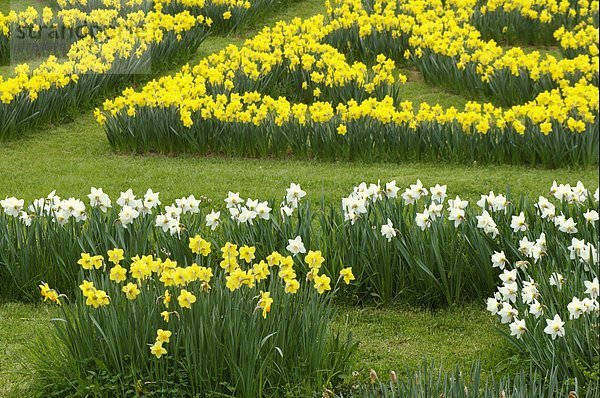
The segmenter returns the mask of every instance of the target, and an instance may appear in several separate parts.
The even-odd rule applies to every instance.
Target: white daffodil
[[[584,293],[590,296],[591,299],[597,299],[600,293],[600,288],[599,281],[597,277],[596,277],[591,281],[585,281],[584,284],[586,288],[585,292]]]
[[[510,331],[512,336],[514,336],[518,339],[520,339],[523,334],[528,331],[527,330],[525,320],[514,319],[516,320],[509,325]]]
[[[387,224],[383,224],[381,228],[381,235],[387,238],[389,243],[392,239],[392,238],[396,236],[396,230],[395,230],[391,220],[388,217],[387,222]]]
[[[0,200],[0,205],[3,209],[6,214],[15,218],[19,216],[23,208],[24,204],[24,199],[18,199],[14,197],[11,197],[4,200]]]
[[[220,220],[220,211],[216,212],[213,209],[205,218],[206,222],[206,226],[211,228],[212,231],[217,230],[215,229],[219,226]]]
[[[447,187],[446,185],[441,186],[438,184],[434,185],[436,186],[430,188],[431,200],[440,204],[444,202],[445,198],[447,197],[446,193]]]
[[[556,314],[553,319],[546,319],[547,325],[543,332],[551,336],[553,340],[559,337],[564,337],[565,333],[564,326],[565,322],[563,322],[558,314]]]
[[[492,265],[495,268],[499,268],[500,270],[504,270],[506,265],[507,263],[508,265],[508,261],[505,255],[504,251],[496,252],[495,250],[491,257]]]
[[[524,212],[521,211],[519,215],[517,216],[512,216],[510,227],[513,229],[513,232],[521,232],[526,231],[528,226],[525,221],[525,216]]]
[[[306,250],[304,245],[300,236],[298,236],[294,239],[289,239],[288,242],[288,246],[285,248],[294,255],[296,255],[300,253],[306,253]]]

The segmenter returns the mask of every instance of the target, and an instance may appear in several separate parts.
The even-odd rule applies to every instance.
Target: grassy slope
[[[426,184],[445,183],[449,185],[449,193],[462,195],[472,199],[489,190],[504,191],[508,183],[514,191],[535,194],[546,192],[553,179],[574,183],[580,178],[587,186],[597,186],[598,168],[579,170],[544,170],[518,167],[442,165],[438,164],[380,164],[328,163],[288,160],[250,160],[221,158],[120,156],[111,152],[102,130],[88,112],[72,122],[34,132],[23,140],[0,144],[0,168],[3,172],[0,181],[0,197],[15,195],[29,199],[44,195],[56,188],[61,195],[83,197],[91,186],[102,186],[113,196],[132,186],[138,193],[150,187],[162,192],[163,203],[185,194],[194,193],[220,199],[231,189],[241,191],[243,195],[268,198],[281,196],[291,181],[300,182],[312,200],[319,200],[323,195],[327,201],[336,202],[358,182],[397,179],[402,186],[421,178]],[[492,320],[482,308],[474,306],[446,310],[434,313],[411,309],[339,308],[335,330],[350,330],[361,345],[352,365],[365,379],[370,368],[377,370],[383,378],[389,370],[417,366],[424,357],[447,365],[465,364],[482,357],[488,367],[495,365],[507,349],[495,332]],[[32,377],[17,360],[31,337],[46,330],[51,313],[47,307],[4,303],[0,308],[0,355],[0,385],[0,397],[27,397]],[[463,106],[466,99],[426,85],[418,74],[410,73],[404,92],[407,99],[417,102],[439,102],[445,106]],[[264,20],[263,24],[273,24],[276,20],[306,17],[323,10],[323,0],[305,0],[291,6]],[[211,38],[201,46],[197,59],[231,44],[239,45],[257,31],[252,29],[240,34],[225,38]]]
[[[359,380],[367,380],[371,368],[384,378],[390,370],[403,371],[407,367],[414,369],[420,365],[425,358],[443,366],[447,369],[459,364],[466,369],[475,359],[484,358],[484,367],[489,368],[497,364],[497,358],[502,357],[508,347],[497,338],[492,319],[480,308],[474,306],[434,312],[411,309],[339,308],[334,328],[341,331],[350,331],[359,343],[358,353],[353,357],[352,369],[359,372]],[[23,353],[30,347],[29,343],[37,335],[51,330],[50,318],[59,314],[52,306],[6,303],[0,306],[0,353],[0,398],[19,398],[33,395],[35,391],[35,377],[27,367]]]

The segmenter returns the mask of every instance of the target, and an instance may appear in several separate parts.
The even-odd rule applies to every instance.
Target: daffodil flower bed
[[[130,252],[160,255],[167,253],[177,263],[191,263],[193,259],[187,249],[187,241],[198,232],[214,245],[218,242],[229,241],[256,246],[256,257],[266,257],[273,250],[292,255],[306,254],[311,247],[324,247],[324,270],[331,274],[339,273],[342,265],[352,267],[357,279],[351,288],[345,289],[348,299],[363,301],[404,302],[429,306],[445,306],[471,300],[482,300],[492,294],[498,283],[498,271],[490,267],[482,267],[496,251],[519,256],[520,250],[511,242],[516,234],[522,234],[534,243],[543,231],[547,244],[534,245],[536,255],[560,258],[565,254],[555,244],[569,246],[573,237],[590,243],[590,265],[597,263],[598,189],[593,195],[580,183],[572,187],[556,184],[550,189],[556,203],[542,197],[532,204],[527,197],[514,198],[490,192],[474,205],[458,197],[448,201],[447,186],[438,184],[428,189],[419,181],[403,191],[393,181],[385,184],[361,184],[338,206],[328,206],[316,209],[303,199],[306,194],[298,184],[291,184],[282,201],[242,199],[238,193],[230,192],[223,206],[209,207],[208,198],[183,197],[171,205],[163,207],[156,192],[149,190],[140,199],[130,190],[121,193],[115,204],[101,189],[93,188],[89,196],[89,206],[76,198],[60,199],[54,194],[36,201],[26,208],[23,200],[10,198],[0,201],[5,213],[0,216],[0,232],[5,238],[0,242],[1,280],[7,281],[0,291],[8,297],[32,297],[38,280],[43,280],[67,295],[77,286],[77,272],[71,265],[82,252],[106,251],[116,246]]]
[[[570,1],[543,0],[539,1],[509,0],[495,0],[491,1],[478,1],[477,8],[472,19],[473,23],[486,39],[493,39],[497,42],[521,43],[532,45],[548,45],[555,44],[556,37],[555,32],[562,27],[570,29],[581,23],[598,26],[598,2],[586,0]]]
[[[46,283],[39,285],[43,299],[60,305],[62,315],[53,321],[56,327],[52,338],[66,350],[62,365],[69,370],[68,383],[54,372],[50,374],[56,384],[72,385],[71,393],[77,390],[77,380],[84,380],[89,371],[106,370],[121,382],[122,391],[112,390],[112,394],[123,394],[138,380],[139,394],[190,396],[217,394],[247,398],[274,394],[283,387],[303,393],[334,387],[342,373],[348,371],[348,358],[355,346],[348,337],[332,336],[328,327],[332,314],[331,301],[340,284],[350,283],[353,277],[350,267],[332,278],[321,271],[319,261],[313,262],[309,278],[305,281],[296,277],[296,267],[305,267],[301,256],[287,256],[274,252],[262,259],[255,256],[256,247],[226,242],[220,250],[198,235],[189,238],[188,248],[194,255],[194,263],[178,263],[167,256],[137,255],[129,259],[123,250],[115,248],[102,255],[82,253],[79,260],[81,283],[77,294],[62,295]]]
[[[119,152],[214,153],[252,157],[294,154],[301,157],[390,161],[432,159],[470,162],[531,163],[554,167],[566,164],[592,164],[598,162],[598,55],[585,55],[561,60],[516,48],[506,51],[493,42],[481,40],[477,31],[468,22],[468,4],[411,1],[398,5],[394,2],[375,2],[371,9],[359,1],[341,0],[328,7],[329,21],[322,16],[279,24],[273,29],[268,28],[239,48],[232,46],[192,67],[186,65],[179,74],[151,82],[139,92],[127,89],[120,98],[106,102],[96,113],[97,120],[103,124],[112,147]],[[415,65],[432,82],[451,86],[479,98],[482,94],[511,107],[500,108],[492,103],[471,102],[462,110],[423,103],[417,110],[412,103],[402,101],[403,76],[396,77],[396,62],[406,62],[405,58]],[[346,55],[375,62],[371,72],[362,62],[351,63]]]

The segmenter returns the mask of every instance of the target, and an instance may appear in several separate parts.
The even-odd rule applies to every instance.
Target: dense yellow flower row
[[[188,31],[200,24],[207,24],[211,22],[202,16],[195,16],[187,11],[172,15],[154,11],[147,13],[138,11],[118,20],[119,24],[115,27],[108,28],[94,38],[90,36],[84,38],[73,44],[68,53],[66,61],[58,61],[53,55],[31,72],[26,64],[15,68],[16,76],[5,80],[0,76],[0,102],[7,104],[11,103],[15,97],[23,93],[27,94],[31,100],[36,100],[41,91],[64,87],[72,82],[76,83],[81,74],[93,72],[98,73],[105,73],[111,70],[115,61],[120,58],[127,58],[133,56],[141,57],[151,44],[160,42],[166,33],[173,33],[179,35],[178,40],[183,32]]]
[[[334,6],[328,5],[328,12],[335,19],[331,24],[332,30],[357,28],[361,37],[365,38],[373,34],[384,32],[392,37],[410,36],[408,43],[414,50],[412,56],[421,57],[424,51],[429,51],[435,54],[456,58],[458,69],[463,69],[470,66],[477,72],[483,82],[488,82],[496,72],[506,69],[516,77],[525,70],[533,80],[537,80],[543,75],[549,75],[560,86],[568,85],[571,75],[583,76],[589,81],[597,77],[599,64],[597,53],[590,52],[591,56],[583,55],[574,59],[559,59],[549,54],[542,56],[538,51],[526,52],[519,48],[504,49],[493,41],[483,40],[479,31],[468,22],[473,12],[472,6],[474,2],[454,2],[450,6],[434,1],[426,4],[420,1],[412,1],[397,8],[393,3],[375,1],[374,12],[367,11],[359,0],[334,0]],[[593,38],[593,30],[598,31],[592,26],[584,31],[588,42]],[[407,51],[406,57],[412,55]]]
[[[554,17],[565,15],[572,17],[578,16],[585,17],[598,13],[599,1],[581,0],[574,1],[564,0],[486,0],[479,11],[483,14],[500,10],[508,13],[509,12],[517,11],[523,16],[533,20],[538,20],[543,23],[550,23]]]
[[[337,17],[328,24],[322,16],[279,24],[273,29],[267,28],[240,48],[232,46],[203,60],[193,68],[186,66],[176,75],[151,82],[139,92],[129,89],[120,97],[104,102],[104,113],[97,111],[96,116],[101,123],[123,111],[134,118],[140,108],[177,108],[184,126],[192,127],[194,117],[232,123],[251,123],[258,125],[272,121],[279,126],[287,124],[325,123],[335,119],[345,123],[368,117],[382,123],[402,124],[414,129],[423,123],[435,122],[441,124],[457,123],[466,132],[476,131],[485,134],[491,128],[503,129],[508,126],[523,135],[528,122],[538,125],[543,134],[551,133],[554,124],[567,125],[570,130],[580,132],[586,130],[586,124],[594,123],[598,105],[598,88],[588,82],[597,71],[598,58],[581,57],[570,60],[542,59],[538,52],[527,54],[518,48],[506,51],[494,43],[485,43],[473,29],[464,27],[469,15],[461,7],[473,2],[453,2],[457,10],[444,8],[441,2],[412,1],[401,4],[376,1],[374,8],[383,14],[380,27],[395,26],[402,30],[403,23],[412,30],[411,40],[418,50],[429,48],[439,54],[460,55],[464,62],[477,62],[484,76],[498,68],[508,68],[517,76],[521,68],[529,68],[529,73],[550,73],[560,84],[560,88],[540,93],[533,101],[505,109],[488,104],[470,103],[464,111],[424,103],[416,111],[411,103],[405,101],[399,108],[391,98],[347,99],[342,102],[317,101],[310,105],[282,97],[274,98],[264,93],[265,87],[247,82],[256,82],[283,65],[285,73],[302,77],[293,82],[298,90],[323,83],[323,87],[337,87],[338,92],[348,82],[355,82],[369,93],[380,84],[394,84],[394,62],[380,54],[370,79],[363,63],[349,65],[343,55],[323,41],[328,34],[356,22],[366,23],[380,14],[367,14],[359,0],[343,0],[333,14]],[[575,84],[565,78],[577,70],[584,74]],[[442,25],[452,34],[439,34]],[[398,7],[410,14],[396,15]],[[460,54],[468,48],[476,50]],[[445,11],[440,21],[440,9]],[[339,134],[344,134],[346,130],[342,127]],[[372,24],[377,31],[380,25]],[[453,12],[456,18],[449,17]]]
[[[583,49],[583,52],[595,57],[599,55],[598,43],[600,40],[599,30],[593,26],[582,22],[576,26],[573,30],[568,30],[563,27],[560,28],[554,32],[554,37],[559,43],[561,47],[566,50],[576,50]]]

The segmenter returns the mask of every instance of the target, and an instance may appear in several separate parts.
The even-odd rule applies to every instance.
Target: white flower
[[[226,206],[227,208],[231,208],[239,205],[243,203],[243,200],[240,198],[239,193],[234,193],[230,191],[228,192],[228,196],[224,201],[226,202]]]
[[[240,212],[236,220],[240,223],[244,223],[248,222],[251,225],[253,225],[253,221],[257,216],[258,215],[256,211],[250,210],[246,207],[242,207]]]
[[[288,242],[287,250],[293,254],[294,255],[296,255],[300,253],[306,253],[306,250],[300,236],[298,236],[294,239],[289,239]]]
[[[570,246],[568,248],[570,252],[570,259],[575,259],[581,255],[582,249],[583,251],[587,243],[583,240],[580,240],[576,238],[572,238],[572,242]]]
[[[560,231],[565,233],[574,234],[578,232],[576,225],[577,225],[574,221],[572,217],[564,221],[562,219],[559,225],[559,229]]]
[[[594,198],[594,200],[597,204],[600,200],[600,188],[597,188],[593,196]]]
[[[257,205],[255,210],[258,215],[261,219],[268,220],[270,219],[270,213],[272,209],[269,207],[268,202],[264,201],[265,202],[262,202]]]
[[[441,203],[439,204],[432,203],[427,209],[432,220],[437,219],[435,218],[440,217],[443,209],[443,205]]]
[[[128,225],[132,223],[139,216],[139,212],[133,208],[129,206],[125,205],[121,210],[119,213],[119,220],[124,228],[127,228]]]
[[[415,193],[411,190],[408,187],[402,195],[401,195],[404,201],[405,205],[409,205],[414,204],[417,198]]]
[[[476,204],[483,209],[485,209],[487,204],[487,206],[491,211],[495,212],[505,210],[508,203],[505,197],[501,194],[497,196],[491,190],[488,195],[481,195],[480,199]]]
[[[497,228],[496,224],[492,218],[488,211],[484,210],[481,216],[476,216],[478,222],[477,227],[483,229],[485,233],[490,234],[494,238],[499,234],[499,230]]]
[[[538,290],[534,282],[532,281],[526,281],[524,282],[523,283],[523,287],[521,293],[521,297],[524,303],[529,304],[533,303],[538,296],[539,294]]]
[[[527,330],[524,320],[515,319],[515,321],[509,325],[511,335],[516,336],[517,339],[520,339],[521,337]]]
[[[519,252],[524,255],[528,257],[532,256],[533,245],[534,247],[535,243],[528,240],[527,236],[524,236],[519,242]]]
[[[369,187],[366,192],[367,196],[374,202],[375,202],[380,199],[382,199],[382,193],[383,193],[379,184],[370,184]]]
[[[0,200],[0,206],[2,206],[6,214],[13,217],[18,217],[23,208],[24,204],[24,200],[15,198],[16,197],[11,197],[4,200]]]
[[[558,336],[563,338],[565,333],[564,327],[564,323],[558,314],[556,314],[553,319],[546,319],[547,325],[544,331],[547,334],[551,335],[553,340]]]
[[[122,207],[126,206],[134,208],[136,207],[136,198],[132,191],[132,189],[129,189],[125,192],[121,192],[119,199],[117,200],[117,204]]]
[[[447,196],[446,194],[447,186],[445,185],[441,186],[438,184],[434,185],[436,186],[430,188],[431,197],[432,201],[442,204]]]
[[[599,310],[600,308],[598,301],[595,299],[591,299],[586,297],[582,301],[581,299],[581,303],[585,309],[585,312],[594,312]]]
[[[350,196],[350,197],[342,199],[342,205],[346,212],[350,212],[358,214],[363,214],[367,212],[366,204],[367,205],[366,199],[362,198],[358,196]]]
[[[590,268],[586,265],[594,265],[598,264],[599,260],[598,252],[595,246],[589,243],[584,247],[583,247],[580,253],[580,260],[583,261],[586,266],[584,268],[587,272]]]
[[[212,231],[216,230],[216,229],[220,223],[220,211],[216,212],[213,209],[210,214],[206,215],[205,219],[206,221],[206,226],[211,228]]]
[[[382,225],[381,230],[381,235],[387,238],[389,243],[392,238],[396,236],[396,231],[393,226],[392,221],[388,218],[387,220],[387,224]]]
[[[549,279],[549,283],[551,286],[555,286],[560,290],[561,290],[563,285],[564,285],[565,281],[564,277],[560,274],[555,272],[553,273],[552,273]]]
[[[189,197],[183,197],[179,199],[176,199],[176,206],[182,210],[182,214],[186,214],[188,213],[193,214],[197,214],[200,210],[199,208],[201,201],[196,199],[194,195],[190,195]]]
[[[294,211],[294,208],[287,206],[286,207],[285,205],[280,207],[280,210],[282,217],[291,217]]]
[[[510,226],[516,234],[516,232],[521,232],[526,231],[528,226],[525,222],[525,216],[524,212],[521,211],[519,215],[517,216],[512,216],[512,218]]]
[[[182,213],[182,208],[175,205],[171,205],[173,206],[166,206],[165,208],[165,212],[170,219],[175,219],[179,220],[180,216]]]
[[[414,191],[415,197],[417,200],[424,196],[428,196],[428,191],[423,185],[419,178],[416,183],[417,184],[410,185],[410,188],[413,193]]]
[[[575,187],[574,186],[571,190],[572,201],[575,203],[580,203],[584,202],[587,198],[589,193],[587,189],[586,189],[581,181],[578,181]]]
[[[501,294],[503,298],[504,301],[515,302],[516,300],[518,289],[517,283],[505,283],[504,285],[499,287],[498,290]]]
[[[502,303],[499,301],[497,297],[492,297],[494,298],[488,298],[487,301],[487,309],[492,315],[496,315],[502,307]]]
[[[396,198],[399,190],[401,189],[396,186],[396,181],[394,180],[385,184],[385,194],[388,198],[393,199],[391,198]]]
[[[30,214],[26,212],[22,211],[20,214],[19,218],[22,223],[27,227],[31,226],[34,216],[33,214]]]
[[[304,197],[306,196],[306,192],[302,190],[299,184],[291,183],[290,187],[286,190],[287,194],[286,195],[286,199],[289,205],[290,204],[294,203],[293,204],[297,205],[300,200]]]
[[[586,223],[588,223],[592,224],[593,227],[595,227],[595,224],[594,223],[600,219],[598,212],[594,210],[588,210],[587,212],[583,214],[584,217],[586,221]]]
[[[167,232],[169,229],[170,221],[171,219],[165,215],[161,214],[156,217],[155,224],[156,227],[162,228],[163,232]]]
[[[448,207],[449,213],[448,220],[453,221],[454,221],[454,225],[456,229],[465,219],[465,213],[464,209],[458,208]]]
[[[160,205],[161,203],[159,199],[159,192],[153,192],[152,189],[148,189],[144,196],[143,203],[143,205],[146,209],[151,210]]]
[[[590,282],[591,281],[585,281],[584,284],[586,288],[585,294],[589,295],[592,299],[595,299],[599,297],[600,291],[599,281],[597,277]]]
[[[426,208],[422,213],[416,213],[415,221],[417,225],[418,226],[423,230],[431,226],[431,221],[429,212]]]
[[[108,208],[111,208],[111,201],[108,195],[103,192],[102,188],[98,188],[92,187],[91,189],[91,193],[87,195],[90,201],[90,207],[96,207],[100,208],[102,212],[106,212]]]
[[[543,316],[543,310],[542,306],[539,302],[534,300],[530,305],[529,309],[529,313],[535,317],[535,318],[539,318],[542,314]]]
[[[448,208],[449,212],[452,209],[456,209],[465,210],[469,203],[468,201],[463,201],[458,195],[454,200],[450,199],[448,202],[449,207]]]
[[[517,271],[518,270],[514,269],[510,271],[508,270],[504,270],[502,274],[499,275],[500,279],[502,280],[504,284],[511,284],[516,282],[517,276]]]
[[[257,200],[253,200],[249,198],[248,198],[246,202],[246,207],[250,210],[256,210],[256,208],[258,205],[258,198]]]
[[[586,312],[587,309],[583,304],[577,297],[573,297],[572,301],[567,305],[567,308],[569,312],[569,319],[578,319],[582,314]]]
[[[534,205],[538,208],[538,209],[542,218],[544,219],[548,218],[550,221],[554,220],[554,219],[556,215],[556,210],[555,206],[544,197],[539,195],[539,199],[537,204]]]
[[[169,231],[171,235],[179,235],[182,230],[183,229],[181,224],[180,224],[178,219],[171,219],[169,222]]]
[[[505,267],[508,262],[504,252],[503,251],[499,252],[494,251],[494,253],[491,257],[492,265],[494,268],[498,268],[502,270],[504,270]]]
[[[508,303],[504,302],[503,304],[502,302],[502,307],[498,313],[498,314],[501,318],[501,323],[505,324],[508,323],[512,322],[514,317],[518,316],[518,312],[519,311],[514,308]]]

